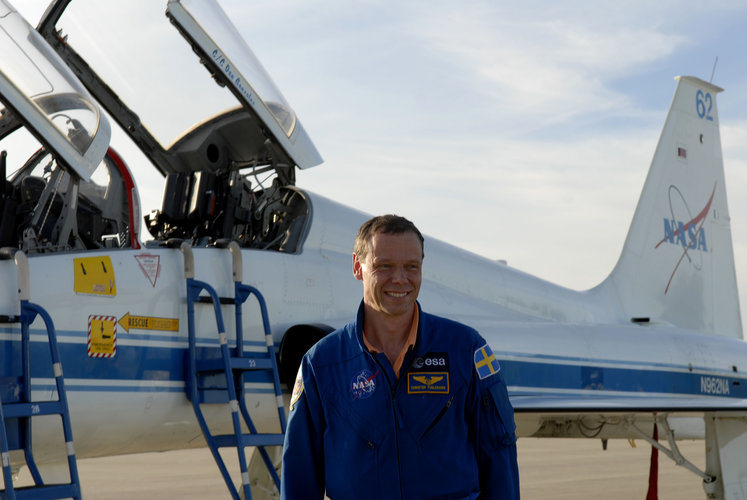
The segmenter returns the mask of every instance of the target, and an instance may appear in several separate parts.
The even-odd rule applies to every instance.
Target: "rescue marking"
[[[156,331],[168,331],[177,332],[179,329],[179,319],[177,318],[152,317],[132,315],[128,312],[123,317],[119,319],[119,323],[127,333],[132,328]]]
[[[97,256],[93,257],[74,258],[74,293],[103,296],[116,296],[116,279],[110,256]]]
[[[90,315],[88,321],[88,356],[95,358],[112,358],[116,355],[117,333],[117,318],[114,316]]]

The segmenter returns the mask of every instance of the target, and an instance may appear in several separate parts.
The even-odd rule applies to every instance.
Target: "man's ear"
[[[354,277],[358,280],[362,281],[363,274],[362,265],[356,253],[352,253],[352,261],[353,265],[352,267]]]

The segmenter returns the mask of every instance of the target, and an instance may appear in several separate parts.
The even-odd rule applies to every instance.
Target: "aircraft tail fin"
[[[627,319],[634,321],[663,321],[691,330],[741,338],[742,331],[728,207],[727,203],[716,100],[721,88],[694,77],[677,77],[678,84],[621,256],[612,273],[600,287],[618,296]]]

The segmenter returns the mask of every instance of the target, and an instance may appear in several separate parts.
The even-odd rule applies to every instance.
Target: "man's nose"
[[[392,280],[396,282],[408,282],[407,276],[407,272],[404,266],[395,266],[393,271]]]

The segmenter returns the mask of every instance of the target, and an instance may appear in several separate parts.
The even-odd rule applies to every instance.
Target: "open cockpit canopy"
[[[0,139],[23,126],[40,142],[46,154],[35,154],[17,169],[5,196],[11,204],[23,204],[27,211],[22,219],[16,218],[11,229],[0,227],[0,236],[6,244],[18,241],[24,250],[49,251],[102,247],[112,245],[111,234],[88,227],[92,219],[81,219],[80,206],[95,214],[120,212],[119,201],[115,210],[103,210],[104,199],[93,199],[95,194],[119,190],[119,186],[103,189],[86,186],[107,152],[110,136],[108,116],[156,169],[166,177],[162,206],[145,217],[145,224],[157,242],[172,238],[190,239],[196,245],[230,237],[246,247],[291,252],[299,252],[307,229],[311,208],[304,193],[295,188],[295,168],[313,167],[322,160],[296,115],[220,6],[213,0],[169,0],[166,4],[149,0],[104,3],[97,0],[53,0],[35,30],[2,0],[3,30],[0,37],[9,48],[0,62],[0,98],[7,109],[0,119]],[[139,226],[139,204],[134,184],[116,199],[130,199],[128,218],[126,211],[106,231],[130,236],[116,239],[115,246],[137,245],[137,236],[130,226]],[[117,164],[122,176],[107,168],[107,179],[130,178],[125,162],[109,159],[107,165]],[[76,174],[71,181],[53,170]],[[21,194],[26,183],[34,187],[24,198]],[[42,192],[35,206],[28,197]],[[36,177],[35,181],[22,181],[24,176]]]
[[[102,2],[95,0],[56,0],[38,27],[41,34],[59,54],[96,98],[164,175],[169,173],[234,168],[252,163],[274,164],[292,168],[308,168],[319,164],[322,160],[294,112],[223,10],[214,0],[169,0],[164,13],[164,3],[151,0],[136,0],[125,2]],[[215,127],[216,118],[235,109],[240,108],[246,118],[237,132],[250,147],[242,146],[241,151],[223,151],[220,144],[214,144],[210,156],[195,157],[185,150],[185,137],[196,133],[199,128]],[[233,163],[225,164],[216,160],[216,153],[224,153]]]
[[[98,105],[66,65],[30,25],[4,0],[0,0],[0,52],[2,59],[0,66],[0,94],[3,107],[0,111],[0,139],[25,123],[44,145],[54,151],[60,160],[87,182],[106,153],[110,137],[109,125]]]

